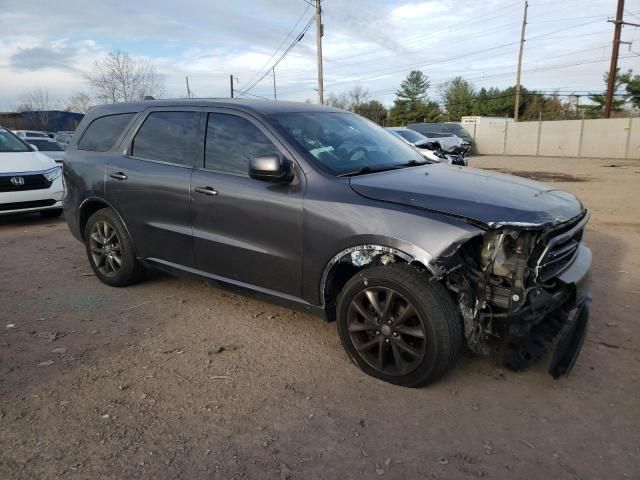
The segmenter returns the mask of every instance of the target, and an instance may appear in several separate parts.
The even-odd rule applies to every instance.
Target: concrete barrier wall
[[[582,125],[582,121],[551,121],[547,122],[541,122],[539,146],[538,155],[545,156],[578,157],[580,150],[580,136]]]
[[[541,122],[521,122],[517,123],[511,122],[507,124],[507,136],[506,141],[505,154],[512,155],[538,155],[538,146],[539,130]]]
[[[487,154],[503,154],[504,152],[506,129],[506,120],[493,120],[484,122],[480,125],[476,125],[475,134],[475,142],[478,152],[487,152]]]
[[[640,159],[640,117],[636,117],[632,119],[630,126],[628,144],[626,158]]]
[[[640,117],[631,118],[527,122],[511,122],[496,120],[483,121],[475,125],[475,149],[478,154],[536,155],[547,156],[597,158],[640,159]]]
[[[630,118],[620,118],[616,119],[600,119],[585,121],[584,124],[581,153],[580,155],[584,157],[594,157],[625,158],[627,146],[627,139],[629,134],[630,122]]]

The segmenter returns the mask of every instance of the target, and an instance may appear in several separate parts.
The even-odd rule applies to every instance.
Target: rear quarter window
[[[77,146],[79,150],[102,152],[110,150],[136,114],[134,113],[125,113],[123,114],[117,114],[100,117],[92,121],[85,131]]]

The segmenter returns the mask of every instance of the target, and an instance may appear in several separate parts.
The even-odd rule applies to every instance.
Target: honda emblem
[[[24,185],[24,178],[19,176],[15,177],[11,177],[10,179],[11,183],[15,186],[20,186]]]

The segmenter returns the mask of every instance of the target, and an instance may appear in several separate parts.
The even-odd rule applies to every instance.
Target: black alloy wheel
[[[450,294],[441,282],[432,280],[425,270],[406,264],[397,263],[389,265],[366,268],[359,271],[347,282],[339,296],[337,304],[337,326],[342,344],[354,363],[367,374],[391,383],[409,387],[419,387],[431,383],[443,375],[454,363],[460,351],[464,336],[461,316]]]
[[[370,366],[388,375],[403,375],[414,370],[425,357],[427,346],[425,325],[413,304],[397,291],[386,287],[365,287],[352,299],[348,312],[348,328],[350,339],[358,353]]]
[[[95,265],[102,274],[108,277],[116,276],[121,267],[122,261],[121,242],[114,227],[106,220],[95,222],[92,228],[89,239],[92,258]]]
[[[120,287],[135,283],[143,277],[144,268],[136,256],[133,243],[124,224],[116,212],[109,208],[104,208],[93,213],[89,218],[84,228],[84,238],[87,255],[92,268],[97,277],[104,283],[111,286]]]

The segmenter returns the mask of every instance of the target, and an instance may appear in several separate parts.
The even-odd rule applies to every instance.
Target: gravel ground
[[[593,214],[586,238],[594,253],[594,300],[590,332],[571,377],[555,381],[546,374],[548,358],[524,373],[503,370],[495,358],[464,355],[449,375],[431,387],[416,390],[397,387],[367,377],[351,364],[339,343],[335,324],[189,280],[154,273],[145,283],[122,290],[103,286],[91,273],[82,245],[72,238],[62,220],[41,220],[38,215],[0,220],[0,479],[88,478],[220,479],[239,478],[496,478],[613,479],[640,478],[640,329],[638,315],[640,308],[640,161],[480,157],[472,159],[473,166],[511,171],[538,178],[578,194]]]

